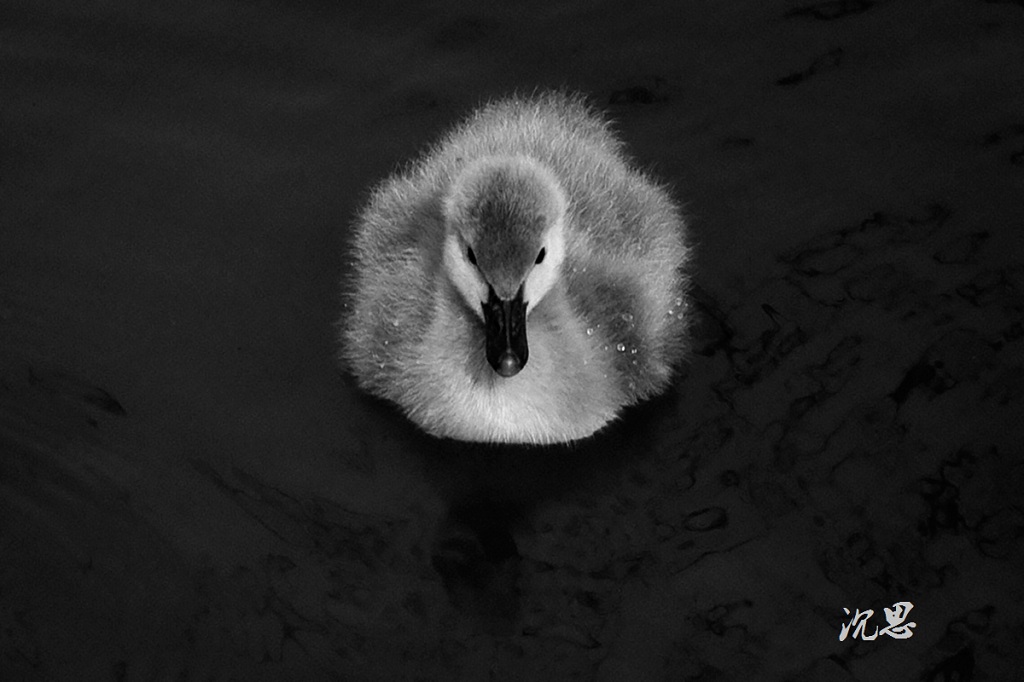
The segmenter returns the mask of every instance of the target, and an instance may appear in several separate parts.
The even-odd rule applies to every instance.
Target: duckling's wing
[[[404,174],[388,179],[377,188],[357,221],[352,245],[351,272],[346,285],[345,302],[346,317],[341,322],[343,339],[342,356],[364,387],[387,398],[400,391],[407,368],[416,362],[418,341],[428,326],[437,274],[440,265],[443,225],[436,194]]]

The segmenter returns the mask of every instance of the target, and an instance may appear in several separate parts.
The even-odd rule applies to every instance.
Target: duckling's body
[[[458,127],[407,172],[392,177],[378,187],[356,225],[353,271],[342,319],[342,356],[364,389],[401,405],[409,418],[434,435],[472,441],[547,443],[570,441],[590,435],[613,419],[621,408],[663,391],[684,351],[687,248],[682,217],[666,193],[623,160],[621,144],[579,98],[553,93],[529,99],[512,98],[487,105]]]

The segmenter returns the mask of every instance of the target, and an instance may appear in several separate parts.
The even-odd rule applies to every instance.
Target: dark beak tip
[[[509,378],[519,373],[523,366],[518,357],[514,353],[508,352],[504,352],[499,360],[495,369],[502,377]]]

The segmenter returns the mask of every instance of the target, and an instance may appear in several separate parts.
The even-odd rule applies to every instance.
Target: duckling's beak
[[[526,326],[526,305],[523,299],[524,289],[521,285],[514,299],[509,300],[499,298],[493,287],[489,287],[489,299],[483,306],[486,338],[486,355],[488,362],[497,373],[506,378],[516,375],[526,364],[528,357],[528,350]]]

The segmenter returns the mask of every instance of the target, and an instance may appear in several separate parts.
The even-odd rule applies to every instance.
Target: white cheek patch
[[[528,311],[540,302],[558,279],[560,268],[565,256],[565,245],[563,223],[561,218],[552,227],[544,246],[546,251],[544,261],[532,268],[525,283],[524,297],[528,303]]]
[[[482,303],[486,302],[488,293],[487,287],[479,273],[467,260],[462,251],[462,247],[459,240],[452,234],[446,236],[444,255],[444,268],[447,272],[450,279],[469,307],[482,319],[483,317]]]

